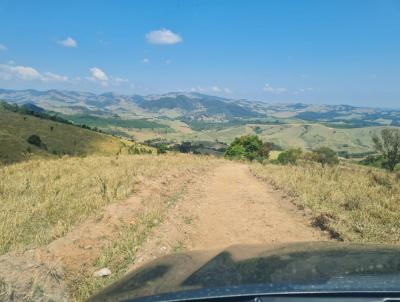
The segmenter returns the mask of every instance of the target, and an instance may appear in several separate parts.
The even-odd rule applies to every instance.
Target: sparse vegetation
[[[39,246],[47,243],[63,235],[75,224],[96,213],[105,205],[125,198],[132,193],[139,178],[149,178],[158,176],[171,169],[196,166],[206,163],[201,157],[187,156],[176,154],[169,156],[129,156],[109,157],[93,156],[85,158],[66,158],[55,160],[38,160],[7,166],[0,169],[0,235],[0,254],[22,248]]]
[[[342,164],[323,168],[310,162],[298,165],[282,166],[269,164],[265,165],[253,164],[252,169],[253,173],[294,197],[298,207],[310,209],[314,218],[314,225],[326,230],[335,238],[348,241],[383,243],[400,243],[400,212],[398,206],[400,202],[400,180],[396,175],[388,173],[379,169],[369,168],[351,164]]]
[[[380,137],[376,135],[373,136],[373,141],[376,149],[382,156],[384,160],[383,165],[392,172],[398,163],[400,163],[400,129],[392,129],[386,128],[381,131]]]
[[[278,155],[277,160],[280,164],[296,164],[297,162],[300,158],[303,152],[302,151],[300,148],[292,148],[290,149],[282,152]]]
[[[86,156],[95,154],[100,155],[107,155],[128,154],[129,148],[134,147],[148,151],[153,149],[130,141],[96,132],[66,123],[60,122],[12,111],[4,110],[0,109],[0,123],[1,127],[0,132],[0,163],[12,163],[25,160],[39,158],[56,158],[63,155]]]
[[[312,152],[312,154],[311,158],[317,162],[320,163],[323,168],[327,165],[335,165],[339,163],[339,160],[336,152],[328,147],[320,147]]]

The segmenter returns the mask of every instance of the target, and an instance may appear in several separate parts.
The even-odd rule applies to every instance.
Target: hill
[[[225,98],[197,93],[175,92],[157,95],[142,96],[138,95],[126,95],[109,92],[101,94],[85,92],[57,90],[40,91],[34,90],[12,90],[0,89],[0,98],[13,103],[20,104],[31,103],[48,110],[70,114],[87,114],[103,116],[112,116],[117,115],[124,118],[157,117],[172,118],[184,118],[189,120],[227,121],[233,118],[248,119],[261,118],[288,119],[294,119],[306,121],[333,123],[342,128],[384,125],[400,125],[400,110],[377,108],[358,107],[346,105],[302,104],[303,103],[271,104],[247,100],[238,100]]]
[[[32,158],[44,157],[48,158],[57,157],[64,155],[75,155],[84,156],[93,154],[102,155],[114,155],[124,153],[135,152],[133,148],[140,148],[147,149],[133,142],[90,130],[71,124],[59,122],[44,118],[43,111],[40,112],[42,118],[31,114],[23,114],[19,112],[13,112],[0,105],[0,163],[10,163],[24,160]],[[42,143],[40,147],[27,141],[31,135],[38,135]]]
[[[371,135],[378,132],[384,127],[396,127],[400,125],[400,110],[380,108],[371,108],[342,105],[304,104],[300,103],[288,104],[271,104],[246,100],[236,100],[196,93],[175,92],[166,94],[145,96],[110,93],[97,94],[85,92],[53,90],[44,91],[28,90],[17,91],[0,89],[0,98],[16,104],[34,106],[56,113],[64,119],[80,124],[86,124],[92,127],[96,127],[108,133],[116,134],[140,141],[159,139],[163,141],[178,142],[187,141],[196,142],[200,141],[229,143],[237,136],[253,133],[282,147],[297,147],[311,149],[322,145],[326,145],[343,154],[362,154],[372,151]]]

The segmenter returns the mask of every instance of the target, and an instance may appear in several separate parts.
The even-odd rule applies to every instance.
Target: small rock
[[[106,268],[103,268],[93,273],[95,274],[92,274],[96,277],[102,277],[111,275],[112,272],[111,271],[109,268],[105,267]]]

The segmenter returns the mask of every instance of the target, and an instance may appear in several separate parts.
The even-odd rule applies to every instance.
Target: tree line
[[[236,159],[262,162],[269,158],[270,153],[273,149],[274,145],[269,142],[264,142],[256,135],[246,135],[234,139],[225,152],[224,157],[230,159]],[[380,136],[376,135],[372,136],[372,140],[379,159],[381,167],[393,172],[400,163],[400,130],[393,128],[386,128],[381,131]],[[295,164],[300,160],[311,161],[319,163],[323,167],[330,165],[335,165],[339,163],[339,158],[337,152],[326,146],[322,146],[310,151],[304,151],[300,148],[291,148],[285,151],[280,152],[276,160],[270,160],[274,163],[285,164]]]

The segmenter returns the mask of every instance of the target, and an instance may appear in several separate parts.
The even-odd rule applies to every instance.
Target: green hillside
[[[114,155],[122,153],[130,153],[137,146],[141,148],[143,147],[132,142],[72,125],[53,121],[33,116],[9,111],[1,107],[0,108],[0,163],[10,163],[38,157],[57,157],[65,155],[76,155],[83,156],[91,154],[104,155]],[[27,140],[32,135],[39,135],[43,145],[39,147],[29,143]]]

